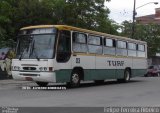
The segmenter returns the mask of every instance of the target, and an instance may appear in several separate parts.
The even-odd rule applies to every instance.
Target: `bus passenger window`
[[[73,51],[76,52],[87,52],[87,35],[83,33],[74,32],[73,35]]]
[[[136,51],[136,44],[134,43],[128,43],[128,56],[135,57],[137,56]]]
[[[113,55],[115,55],[115,49],[116,43],[114,42],[117,42],[113,39],[110,39],[104,38],[104,46],[103,50],[104,54]]]
[[[97,36],[89,35],[88,39],[88,43],[89,53],[100,54],[102,54],[102,43],[101,39],[102,37]]]
[[[145,45],[139,44],[138,45],[137,50],[138,48],[137,55],[139,57],[145,57],[146,56],[145,53]]]
[[[70,38],[71,40],[70,36],[70,32],[68,31],[61,31],[60,34],[58,42],[57,53],[57,61],[60,62],[66,62],[70,59],[71,53],[71,49]]]
[[[105,39],[105,46],[112,47],[113,47],[113,39]]]
[[[124,41],[117,41],[117,45],[116,54],[122,56],[127,56],[127,43]]]

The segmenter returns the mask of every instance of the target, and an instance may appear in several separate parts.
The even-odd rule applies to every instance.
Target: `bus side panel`
[[[132,77],[137,76],[142,76],[146,73],[147,69],[147,60],[144,58],[140,58],[136,59],[133,59],[133,64]]]
[[[76,68],[74,67],[79,67],[83,68],[84,72],[84,80],[93,80],[93,79],[95,76],[95,56],[93,55],[90,56],[86,54],[84,55],[77,55],[72,57],[72,69]]]
[[[112,65],[110,61],[114,61],[116,59],[112,58],[108,58],[103,56],[98,55],[100,56],[96,56],[96,71],[95,80],[99,80],[110,79],[114,79],[116,75],[115,74],[116,70],[116,66]]]
[[[55,71],[56,75],[56,81],[57,83],[64,82],[69,82],[70,80],[70,78],[72,70],[70,69],[59,69],[61,70],[57,70]]]
[[[72,60],[71,59],[67,62],[62,63],[58,62],[58,64],[56,61],[55,65],[56,69],[55,70],[56,76],[56,80],[57,84],[59,82],[69,82],[70,80],[71,72],[72,72],[71,68],[71,64]]]
[[[126,68],[128,68],[132,69],[132,58],[129,58],[126,57],[122,58],[116,58],[115,62],[116,60],[116,70],[117,68],[116,73],[116,78],[120,79],[118,78],[124,78],[124,72]]]

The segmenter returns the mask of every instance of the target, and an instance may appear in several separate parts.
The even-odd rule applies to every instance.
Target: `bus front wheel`
[[[73,70],[73,71],[71,75],[70,81],[71,82],[67,83],[67,87],[68,86],[73,88],[74,87],[79,87],[80,83],[81,78],[80,80],[81,76],[81,75],[80,71],[76,70]]]
[[[46,87],[48,84],[48,82],[36,82],[38,86],[42,87]]]

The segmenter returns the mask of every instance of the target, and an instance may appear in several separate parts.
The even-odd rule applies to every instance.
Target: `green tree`
[[[131,37],[132,31],[132,22],[130,21],[123,21],[121,25],[122,32],[121,33],[122,36]]]
[[[1,0],[0,3],[0,39],[1,47],[11,45],[8,43],[11,43],[11,40],[15,40],[17,35],[20,28],[25,26],[43,24],[52,24],[52,10],[51,6],[47,1],[47,0],[9,0]]]
[[[107,33],[116,34],[117,34],[117,27],[113,27],[112,24],[113,21],[108,18],[108,15],[110,12],[108,8],[104,6],[104,4],[105,0],[65,0],[53,0],[53,4],[54,10],[53,17],[57,19],[57,23],[55,24],[65,24],[74,26],[84,28],[98,31]],[[107,2],[110,0],[106,0]],[[116,25],[115,23],[114,25]]]
[[[136,24],[135,28],[134,39],[145,41],[147,42],[148,46],[148,57],[155,56],[157,52],[158,54],[160,51],[160,25],[154,24],[149,24],[145,25],[141,24]],[[121,34],[122,36],[131,37],[132,29],[132,23],[127,21],[124,21],[122,24],[123,28],[122,26],[122,32]]]
[[[9,3],[4,0],[0,1],[0,44],[1,42],[0,47],[5,45],[5,40],[8,39],[8,32],[7,31],[9,30],[8,26],[11,22],[11,20],[9,16],[11,11],[11,7]]]
[[[11,39],[15,40],[18,33],[18,30],[22,27],[31,25],[48,24],[64,24],[89,29],[98,31],[113,34],[117,34],[117,31],[118,27],[116,23],[108,18],[108,15],[110,12],[108,8],[103,5],[105,1],[109,2],[111,0],[1,0],[0,3],[0,43],[5,45],[9,45],[4,43]]]
[[[158,54],[160,51],[160,25],[153,24],[149,24],[147,25],[136,25],[136,29],[135,38],[136,39],[142,40],[147,42],[148,46],[148,54],[149,58],[151,56],[155,56],[157,52]]]

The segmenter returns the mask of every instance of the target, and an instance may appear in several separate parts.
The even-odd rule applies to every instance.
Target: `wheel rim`
[[[76,84],[79,82],[79,75],[76,73],[74,73],[72,77],[72,81],[75,85]]]
[[[127,70],[126,72],[126,81],[129,81],[130,77],[130,74]]]

